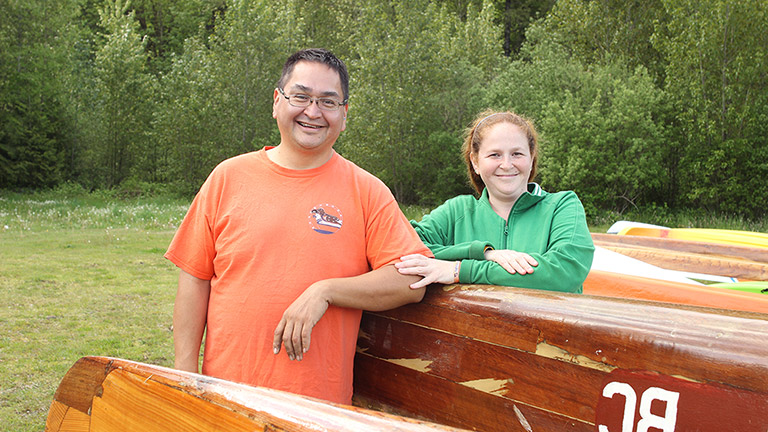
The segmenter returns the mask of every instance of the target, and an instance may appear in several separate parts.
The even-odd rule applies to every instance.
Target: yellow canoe
[[[676,239],[681,240],[688,240],[721,244],[748,246],[768,248],[768,233],[732,230],[697,228],[653,228],[638,226],[629,226],[619,231],[618,235],[639,236]]]

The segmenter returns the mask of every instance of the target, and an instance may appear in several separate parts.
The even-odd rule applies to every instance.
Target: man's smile
[[[323,126],[306,123],[299,121],[297,121],[298,124],[303,127],[314,129],[319,129],[323,127]]]

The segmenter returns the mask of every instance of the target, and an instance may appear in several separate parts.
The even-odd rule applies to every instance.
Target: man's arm
[[[199,354],[204,330],[205,330],[210,289],[210,281],[197,278],[182,270],[180,272],[177,294],[174,307],[173,328],[175,355],[175,368],[180,370],[198,373]]]
[[[303,355],[309,348],[311,331],[330,305],[342,307],[374,311],[388,310],[405,304],[420,302],[424,295],[426,288],[412,289],[408,286],[422,278],[415,276],[401,275],[392,264],[355,277],[329,279],[316,282],[306,289],[286,310],[274,333],[273,349],[275,354],[279,352],[281,344],[285,346],[286,353],[291,359],[301,360]]]

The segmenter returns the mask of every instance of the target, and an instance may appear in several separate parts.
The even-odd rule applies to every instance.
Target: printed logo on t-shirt
[[[341,212],[338,208],[330,204],[320,204],[311,209],[309,216],[309,223],[311,228],[315,231],[322,234],[333,234],[341,229],[343,222]]]

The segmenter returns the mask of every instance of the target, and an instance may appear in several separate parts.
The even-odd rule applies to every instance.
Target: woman
[[[593,259],[594,247],[586,222],[583,206],[573,191],[548,193],[532,181],[536,174],[537,154],[537,135],[532,123],[515,113],[486,111],[479,116],[468,131],[462,150],[470,181],[480,196],[463,195],[450,199],[427,215],[419,222],[411,222],[421,238],[435,255],[435,260],[418,254],[405,256],[395,265],[402,274],[423,276],[423,280],[411,285],[415,289],[435,282],[444,284],[457,283],[490,284],[580,293]]]

